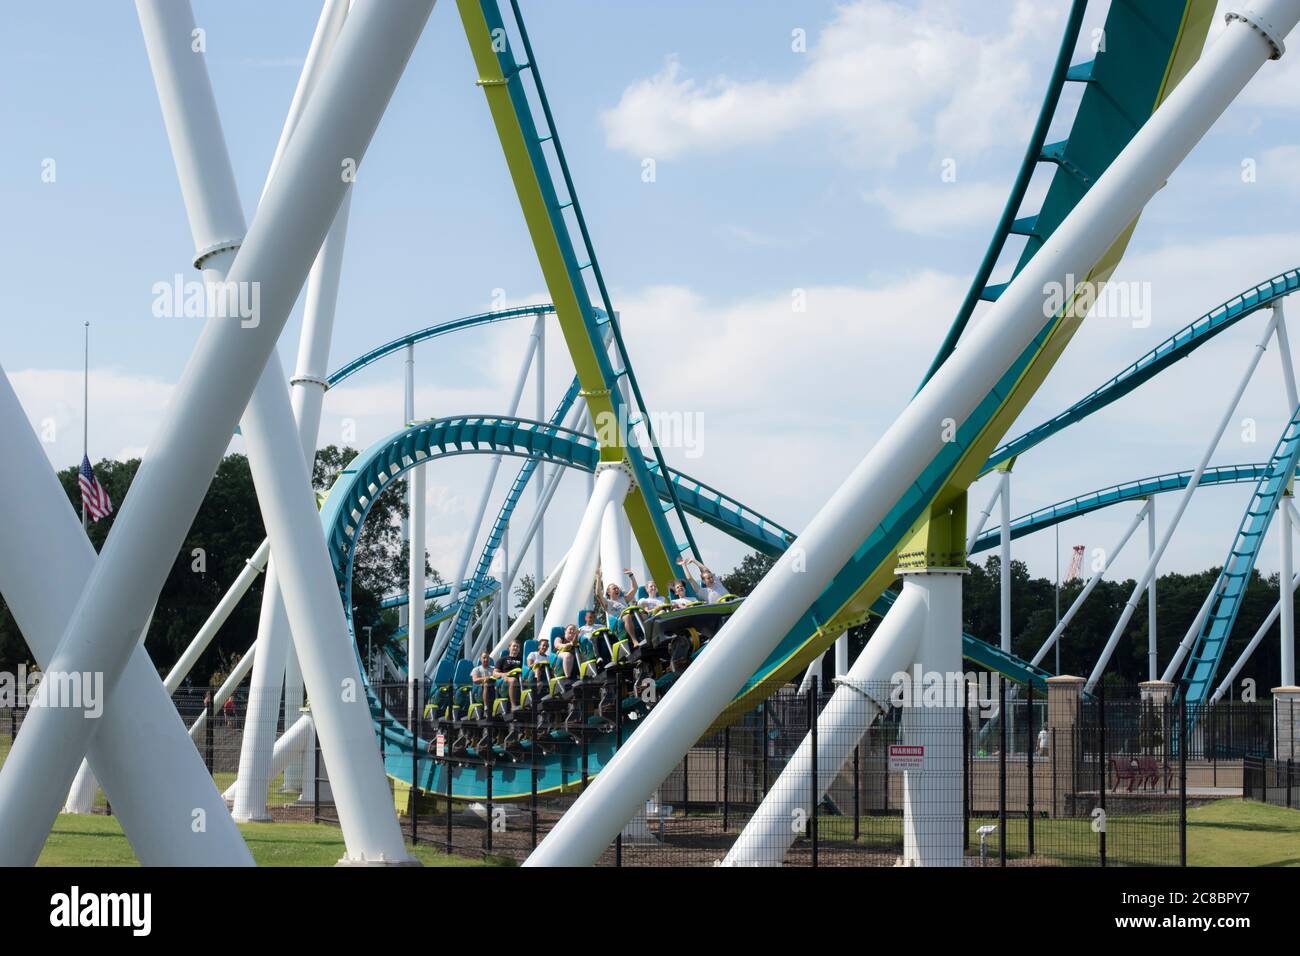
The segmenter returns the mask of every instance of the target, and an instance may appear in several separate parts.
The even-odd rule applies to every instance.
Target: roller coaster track
[[[1061,413],[995,450],[983,467],[980,474],[986,474],[1003,462],[1021,455],[1053,435],[1093,414],[1134,390],[1242,319],[1277,302],[1300,289],[1300,269],[1292,269],[1240,293],[1183,328]]]
[[[1045,529],[1059,523],[1128,501],[1144,499],[1153,495],[1185,488],[1191,479],[1192,471],[1181,471],[1144,478],[1103,488],[1038,509],[1014,519],[1010,525],[1013,540]],[[1266,463],[1218,466],[1206,469],[1200,481],[1200,486],[1250,482],[1258,480],[1270,468]],[[1001,540],[1001,527],[996,527],[978,535],[971,550],[972,555],[995,547]]]
[[[353,545],[371,505],[384,488],[418,463],[467,454],[513,455],[593,472],[600,459],[595,438],[547,423],[497,416],[464,416],[417,423],[372,446],[344,469],[322,508],[322,523],[350,622],[350,586]],[[686,512],[767,555],[781,554],[795,537],[794,533],[721,492],[671,469],[668,475]],[[1047,673],[968,634],[963,636],[963,655],[1020,682],[1031,681],[1044,690]],[[409,776],[411,739],[368,689],[370,704],[381,735],[389,771],[405,781]],[[543,790],[570,786],[577,777],[572,753],[545,765],[540,785]],[[608,740],[599,739],[588,750],[588,773],[594,773],[613,752]],[[496,798],[509,799],[514,770],[502,764],[502,780],[494,783]],[[782,643],[795,647],[808,639],[815,623],[804,621]],[[873,604],[873,613],[886,614],[894,595],[887,591]],[[426,618],[426,628],[449,617],[453,609],[443,607]],[[442,791],[434,776],[442,771],[431,767],[422,787]],[[656,493],[665,500],[669,494],[661,478],[656,476]]]
[[[622,378],[627,377],[643,418],[645,411],[616,322],[613,326],[623,369],[615,371],[598,343],[584,272],[595,276],[607,313],[614,313],[593,255],[579,266],[564,209],[571,209],[588,254],[592,249],[516,3],[511,4],[527,59],[518,64],[510,50],[494,46],[494,36],[508,35],[495,0],[457,0],[478,73],[570,351],[588,399],[616,409]],[[813,603],[741,691],[731,713],[757,703],[771,686],[797,672],[847,628],[866,619],[894,576],[897,550],[913,528],[923,527],[931,513],[960,498],[1058,358],[1082,319],[1065,310],[1052,318],[961,425],[956,433]],[[1042,149],[1043,159],[1056,165],[1043,204],[1034,217],[1020,267],[1036,252],[1199,56],[1214,7],[1212,0],[1114,0],[1105,20],[1106,51],[1070,70],[1066,80],[1085,84],[1067,139]],[[350,482],[372,496],[421,455],[461,454],[450,432],[467,434],[473,450],[535,456],[556,462],[567,456],[593,469],[600,452],[590,441],[534,421],[516,430],[501,419],[475,418],[426,423],[383,442],[380,456],[364,453]],[[666,552],[679,547],[664,531],[664,509],[651,499],[652,492],[666,492],[689,540],[685,511],[743,538],[783,548],[788,540],[770,522],[750,523],[712,498],[715,509],[693,508],[652,440],[657,472],[642,458],[638,471],[635,442],[626,447],[654,532]],[[350,540],[364,517],[366,498],[331,497],[322,515],[346,607],[350,605]],[[412,738],[385,722],[382,733],[397,775],[407,775]],[[572,753],[547,764],[543,790],[576,783]],[[1085,279],[1104,283],[1122,255],[1132,229],[1123,233]],[[492,771],[498,799],[522,794],[525,774],[514,781],[510,767]],[[539,137],[522,75],[531,72],[549,133]],[[570,198],[561,204],[542,145],[551,142]],[[482,773],[465,767],[455,791],[458,797],[483,791]],[[645,516],[628,511],[649,563],[660,564],[668,555],[645,546]],[[613,751],[604,739],[589,748],[587,770],[596,773]],[[430,765],[419,787],[446,793],[450,781],[433,779],[444,771]],[[984,286],[980,297],[993,299],[1001,291]],[[652,566],[657,579],[666,569]]]
[[[665,483],[670,499],[666,508],[653,498],[654,479],[667,476],[668,468],[654,434],[650,415],[628,355],[523,19],[516,3],[511,2],[514,30],[510,32],[496,0],[458,0],[457,6],[478,74],[476,84],[483,90],[520,205],[567,344],[607,461],[625,461],[637,485],[623,503],[651,576],[664,588],[675,575],[675,560],[687,549],[699,556],[687,518],[671,481]],[[611,322],[617,367],[612,362],[596,320],[593,300],[598,298]],[[685,542],[679,542],[667,518],[674,513]],[[516,59],[516,36],[524,57]]]
[[[1067,138],[1046,149],[1056,167],[1019,263],[1021,268],[1051,235],[1198,57],[1215,7],[1212,0],[1168,0],[1140,4],[1123,0],[1110,6],[1104,28],[1107,45],[1091,62],[1070,70],[1085,85]],[[963,505],[967,489],[1064,350],[1083,318],[1070,307],[1047,319],[1039,333],[980,402],[949,441],[815,601],[805,616],[819,635],[781,662],[772,662],[782,674],[792,673],[826,647],[835,634],[864,620],[895,574],[900,546],[925,534],[931,517],[942,517]],[[1125,231],[1085,277],[1092,285],[1106,281],[1122,256],[1133,227]]]
[[[1212,683],[1223,656],[1266,533],[1281,496],[1293,479],[1300,454],[1300,407],[1297,407],[1276,446],[1265,471],[1259,478],[1256,487],[1214,588],[1216,596],[1188,658],[1182,678],[1182,692],[1188,705],[1204,704],[1213,688]]]

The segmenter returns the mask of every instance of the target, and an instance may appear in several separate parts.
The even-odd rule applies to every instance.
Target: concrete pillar
[[[1048,703],[1047,726],[1049,734],[1049,766],[1053,768],[1054,777],[1048,798],[1051,802],[1052,817],[1065,816],[1073,810],[1072,788],[1074,781],[1073,769],[1076,756],[1076,729],[1079,719],[1079,709],[1085,681],[1082,677],[1063,675],[1048,678]]]
[[[1274,705],[1274,757],[1279,760],[1292,759],[1300,759],[1300,686],[1284,686],[1272,689]]]

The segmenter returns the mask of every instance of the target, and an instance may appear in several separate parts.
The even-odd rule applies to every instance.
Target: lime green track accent
[[[662,517],[662,509],[651,488],[647,495],[648,474],[640,456],[623,443],[623,427],[610,427],[621,420],[617,380],[594,323],[590,299],[575,254],[538,137],[527,134],[520,115],[529,116],[517,66],[508,77],[503,70],[506,50],[505,30],[498,22],[490,25],[481,0],[458,0],[457,6],[489,108],[541,268],[598,437],[602,462],[627,461],[637,485],[625,500],[625,510],[651,577],[665,590],[674,577],[678,549]]]
[[[987,397],[981,408],[996,402],[977,426],[977,434],[960,434],[960,458],[951,465],[937,462],[931,467],[947,469],[948,478],[941,491],[919,510],[914,526],[898,538],[891,551],[870,563],[857,560],[838,574],[810,611],[810,617],[822,624],[806,629],[807,639],[792,649],[788,640],[749,683],[733,708],[756,703],[765,682],[794,677],[845,629],[867,621],[878,598],[896,577],[900,548],[942,538],[930,535],[924,527],[929,516],[963,508],[965,492],[1060,356],[1082,320],[1068,315],[1068,308],[1050,322]],[[1148,117],[1199,58],[1215,6],[1214,0],[1114,0],[1105,25],[1108,52],[1097,55],[1092,80],[1082,99],[1065,148],[1072,159],[1086,160],[1094,182],[1138,130],[1131,117]],[[1029,260],[1089,188],[1063,163],[1054,175],[1036,225],[1037,234],[1024,249],[1020,266]],[[1087,279],[1099,285],[1107,281],[1124,253],[1137,220],[1133,221],[1090,272]],[[877,550],[879,535],[888,533],[882,525],[860,549],[864,557]]]

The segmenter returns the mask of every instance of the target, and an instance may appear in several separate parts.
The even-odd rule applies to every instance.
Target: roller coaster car
[[[684,668],[685,662],[717,633],[741,603],[740,599],[725,600],[716,604],[693,603],[683,607],[663,610],[649,618],[647,629],[647,644],[642,656],[668,662],[679,670]]]

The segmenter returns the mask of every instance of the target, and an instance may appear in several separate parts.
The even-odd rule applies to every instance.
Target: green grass
[[[134,866],[138,863],[115,817],[60,815],[38,861],[39,866]],[[253,823],[238,826],[259,866],[334,866],[345,853],[340,829],[332,825],[305,823]],[[465,867],[491,865],[473,859],[448,855],[427,846],[417,846],[413,852],[424,866]]]
[[[1188,810],[1189,864],[1195,866],[1300,866],[1300,810],[1281,808],[1257,802],[1228,798]]]
[[[1230,797],[1188,810],[1188,866],[1300,866],[1300,812]],[[1112,865],[1129,865],[1178,862],[1176,818],[1170,814],[1112,815],[1107,820],[1107,860]],[[1039,817],[1034,824],[1036,856],[1065,865],[1095,865],[1098,861],[1098,839],[1088,819],[1051,819]],[[902,845],[902,822],[900,816],[863,818],[859,845],[894,851]],[[1027,850],[1027,821],[1022,817],[1011,817],[1007,826],[1007,852],[1010,859],[1023,858]],[[825,840],[851,840],[852,820],[826,816],[818,821],[819,835]],[[978,827],[997,820],[977,819],[970,821],[970,845],[973,851],[979,847]],[[996,833],[987,842],[991,859],[999,852]]]

